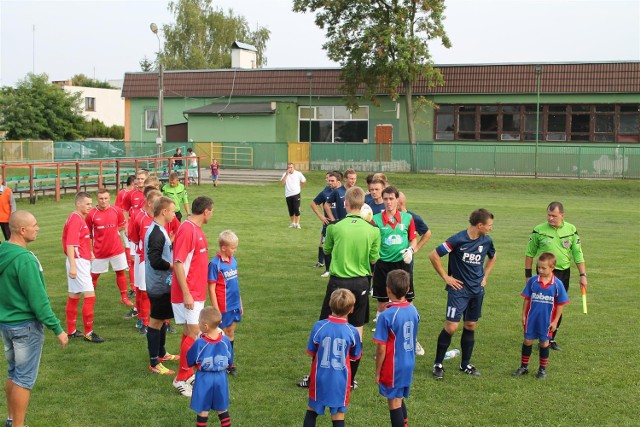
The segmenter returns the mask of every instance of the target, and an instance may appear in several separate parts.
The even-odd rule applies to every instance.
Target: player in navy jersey
[[[532,351],[532,344],[535,339],[539,339],[539,369],[536,376],[540,379],[546,378],[546,370],[549,354],[550,342],[553,332],[557,329],[564,305],[568,303],[569,299],[563,284],[553,273],[556,266],[556,256],[549,252],[545,252],[540,255],[537,265],[538,274],[529,279],[522,293],[524,300],[522,314],[522,320],[524,331],[524,339],[521,352],[521,365],[512,375],[519,376],[527,374],[529,361]]]
[[[376,356],[376,382],[379,386],[379,393],[387,399],[392,427],[402,427],[407,425],[407,411],[404,399],[409,397],[415,363],[415,351],[417,340],[418,325],[420,318],[416,309],[405,297],[409,289],[409,273],[403,270],[393,270],[387,274],[387,291],[390,301],[386,309],[379,315],[373,340],[377,343]]]
[[[334,189],[330,195],[325,203],[324,208],[327,217],[332,221],[340,220],[346,217],[347,212],[346,211],[344,200],[347,188],[345,185],[340,185]],[[342,179],[341,175],[339,181]]]
[[[380,213],[384,211],[384,204],[382,196],[382,192],[387,186],[386,182],[381,179],[374,176],[371,182],[368,186],[369,195],[370,197],[369,201],[365,200],[365,202],[370,206],[372,210],[374,215]]]
[[[218,241],[220,250],[210,262],[208,268],[208,285],[215,287],[215,300],[212,300],[212,305],[217,308],[222,314],[222,321],[220,326],[229,340],[233,350],[235,337],[235,331],[237,324],[242,319],[243,309],[239,286],[238,275],[238,265],[234,255],[238,246],[238,237],[232,230],[225,230],[219,234]],[[228,373],[232,375],[237,375],[237,368],[233,364],[228,367]]]
[[[346,189],[342,184],[343,175],[339,171],[334,171],[330,174],[336,181],[331,184],[332,189],[323,206],[323,211],[328,221],[327,225],[337,222],[340,214],[338,210],[337,206],[344,203],[344,197],[346,193]],[[324,278],[329,277],[330,273],[331,254],[324,254],[325,260],[325,272],[320,276]],[[338,203],[331,201],[329,201],[338,198]],[[338,192],[335,197],[333,194],[334,192]],[[326,226],[324,230],[326,237]],[[346,208],[345,213],[343,217],[346,216]],[[340,192],[342,192],[342,196],[340,196]]]
[[[485,286],[496,261],[496,252],[492,240],[488,235],[492,228],[494,215],[485,209],[477,209],[471,213],[469,219],[470,227],[450,237],[430,253],[429,258],[434,268],[446,283],[445,288],[448,292],[448,296],[445,325],[438,338],[436,355],[434,363],[433,376],[437,379],[443,379],[444,371],[442,364],[446,352],[463,316],[464,320],[463,330],[461,338],[461,362],[460,369],[463,373],[479,377],[480,373],[470,362],[475,342],[475,329],[480,318]],[[445,271],[440,258],[449,254],[448,271]]]
[[[199,313],[199,328],[202,334],[192,345],[186,355],[188,365],[197,367],[190,406],[197,414],[196,426],[202,427],[207,426],[209,410],[217,411],[221,426],[226,427],[232,426],[228,410],[229,404],[229,390],[227,374],[227,368],[233,364],[233,352],[230,342],[218,327],[221,323],[222,315],[215,307],[205,307]]]
[[[322,222],[321,236],[318,251],[318,260],[315,266],[317,268],[325,266],[325,258],[323,250],[323,245],[326,234],[326,227],[330,222],[329,218],[325,215],[324,209],[324,205],[333,190],[336,186],[336,178],[332,174],[332,172],[327,172],[325,177],[326,185],[324,189],[318,193],[311,203],[310,206],[314,212]]]
[[[350,361],[360,359],[362,350],[361,338],[356,328],[348,323],[348,316],[353,310],[355,303],[355,297],[352,292],[343,288],[333,291],[329,302],[332,313],[328,318],[315,323],[310,336],[307,347],[307,353],[313,357],[310,376],[308,408],[304,420],[303,427],[315,427],[317,416],[324,414],[326,408],[330,409],[333,427],[344,427],[345,413],[348,407],[351,387],[351,366]]]

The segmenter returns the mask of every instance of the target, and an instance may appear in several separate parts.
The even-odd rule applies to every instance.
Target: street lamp
[[[162,155],[163,135],[163,102],[164,104],[163,95],[164,90],[163,77],[163,65],[161,59],[161,43],[160,38],[158,33],[159,29],[155,23],[151,23],[150,26],[151,31],[155,34],[158,40],[158,45],[159,83],[158,106],[158,133],[156,138],[157,152],[157,156],[159,159]]]
[[[539,138],[540,116],[540,92],[542,69],[542,65],[536,65],[535,70],[537,78],[537,82],[536,84],[537,90],[536,113],[536,119],[535,148],[534,175],[536,179],[538,176],[538,154]]]
[[[312,131],[312,82],[313,74],[312,72],[308,72],[307,71],[306,76],[309,80],[309,131],[309,135],[308,142],[311,143]]]

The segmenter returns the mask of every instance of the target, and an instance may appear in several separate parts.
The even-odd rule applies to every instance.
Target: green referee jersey
[[[175,205],[175,212],[180,212],[182,203],[188,206],[188,200],[187,191],[183,183],[179,183],[174,187],[167,183],[162,187],[162,191],[163,195],[169,197],[174,201]]]
[[[561,270],[565,270],[570,268],[571,260],[572,255],[576,264],[584,262],[580,239],[575,226],[565,221],[560,228],[553,227],[546,222],[535,227],[530,237],[525,256],[534,258],[543,252],[552,252],[556,257],[556,269]]]
[[[324,245],[324,253],[333,255],[330,266],[330,275],[345,278],[363,277],[371,275],[370,265],[378,260],[380,247],[380,234],[378,229],[364,220],[357,214],[348,214],[344,219],[327,227]]]

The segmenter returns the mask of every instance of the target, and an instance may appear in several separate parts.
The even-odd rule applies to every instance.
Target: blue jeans
[[[0,324],[0,331],[4,345],[5,354],[8,364],[8,373],[7,378],[12,380],[15,384],[23,388],[31,390],[35,383],[37,376],[44,340],[44,332],[42,323],[38,321],[34,320],[17,325],[12,325]]]

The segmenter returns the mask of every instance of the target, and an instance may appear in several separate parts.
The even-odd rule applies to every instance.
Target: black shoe
[[[460,366],[460,371],[468,375],[475,376],[480,376],[480,372],[476,369],[474,365],[469,364],[464,367]]]
[[[298,387],[307,388],[309,387],[309,377],[310,376],[306,375],[302,378],[302,380],[297,383]]]
[[[137,318],[138,314],[137,310],[134,308],[132,308],[128,313],[123,316],[123,319],[128,320],[133,318]]]
[[[143,325],[142,325],[140,329],[138,331],[140,335],[146,336],[147,334],[148,327]]]
[[[540,368],[537,373],[536,376],[537,379],[546,379],[546,369],[544,368]]]
[[[444,375],[444,370],[442,365],[440,364],[435,364],[433,368],[432,374],[435,379],[443,379]]]
[[[84,334],[81,333],[77,330],[71,334],[67,334],[68,338],[71,339],[76,338],[80,338],[84,337]]]
[[[103,343],[104,341],[104,339],[99,336],[94,332],[89,333],[91,334],[85,335],[84,336],[84,340],[88,342],[97,343]]]
[[[556,341],[551,340],[549,344],[549,347],[553,350],[558,351],[562,351],[561,347],[558,345]]]
[[[135,291],[133,290],[129,290],[128,293],[128,298],[131,299],[135,299]]]
[[[520,376],[528,374],[529,372],[527,367],[521,366],[515,371],[514,371],[512,375],[515,376]]]
[[[229,366],[231,367],[227,368],[227,374],[232,376],[236,376],[238,373],[237,368],[234,366]]]

